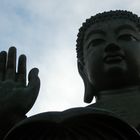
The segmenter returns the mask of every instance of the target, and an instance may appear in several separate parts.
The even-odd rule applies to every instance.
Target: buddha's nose
[[[105,48],[105,52],[111,52],[109,53],[113,52],[111,53],[118,51],[120,51],[121,47],[120,49],[120,45],[119,47],[118,45],[114,43],[112,43],[108,44]]]

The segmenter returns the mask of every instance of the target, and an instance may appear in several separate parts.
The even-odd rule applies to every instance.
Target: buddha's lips
[[[119,63],[123,61],[124,59],[124,55],[120,54],[108,54],[110,55],[106,55],[104,58],[104,62],[108,64]]]

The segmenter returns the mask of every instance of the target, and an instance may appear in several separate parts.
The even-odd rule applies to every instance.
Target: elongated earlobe
[[[84,102],[88,103],[92,103],[91,102],[93,99],[94,95],[92,94],[94,94],[94,90],[92,85],[88,82],[84,82],[85,86],[84,100]]]
[[[80,74],[80,75],[82,78],[85,86],[84,101],[84,102],[89,103],[93,100],[93,98],[96,94],[94,87],[92,86],[87,77],[84,69],[84,65],[79,62],[78,63],[78,70]]]

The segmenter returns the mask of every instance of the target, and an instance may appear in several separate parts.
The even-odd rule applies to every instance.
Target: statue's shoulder
[[[28,118],[16,125],[7,135],[5,139],[6,140],[13,140],[11,139],[18,140],[18,139],[25,140],[29,139],[33,140],[37,140],[39,139],[44,140],[48,140],[61,139],[59,140],[65,139],[69,139],[74,140],[72,139],[81,140],[93,139],[100,140],[109,139],[114,140],[118,140],[122,139],[127,140],[139,140],[140,136],[138,132],[132,127],[128,124],[122,120],[116,117],[111,113],[103,110],[97,109],[93,109],[89,107],[85,107],[83,108],[75,108],[71,109],[61,112],[50,112],[38,114],[34,116]]]

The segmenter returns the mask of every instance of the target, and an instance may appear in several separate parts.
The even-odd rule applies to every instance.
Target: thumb
[[[31,69],[30,73],[29,71],[28,80],[29,82],[27,86],[28,89],[32,91],[30,92],[35,92],[36,95],[37,93],[36,97],[37,96],[40,88],[40,80],[38,76],[39,71],[38,68],[35,68]]]
[[[30,70],[32,71],[29,72],[28,79],[29,83],[28,84],[29,88],[31,85],[31,87],[37,85],[35,86],[39,85],[40,87],[40,80],[38,76],[39,71],[38,68],[34,68]]]
[[[38,76],[39,70],[36,68],[34,68],[29,72],[28,79],[29,82],[26,88],[26,90],[27,92],[25,93],[28,93],[27,97],[29,97],[25,100],[28,102],[26,102],[28,107],[27,107],[29,111],[35,102],[39,92],[40,86],[40,80]]]

